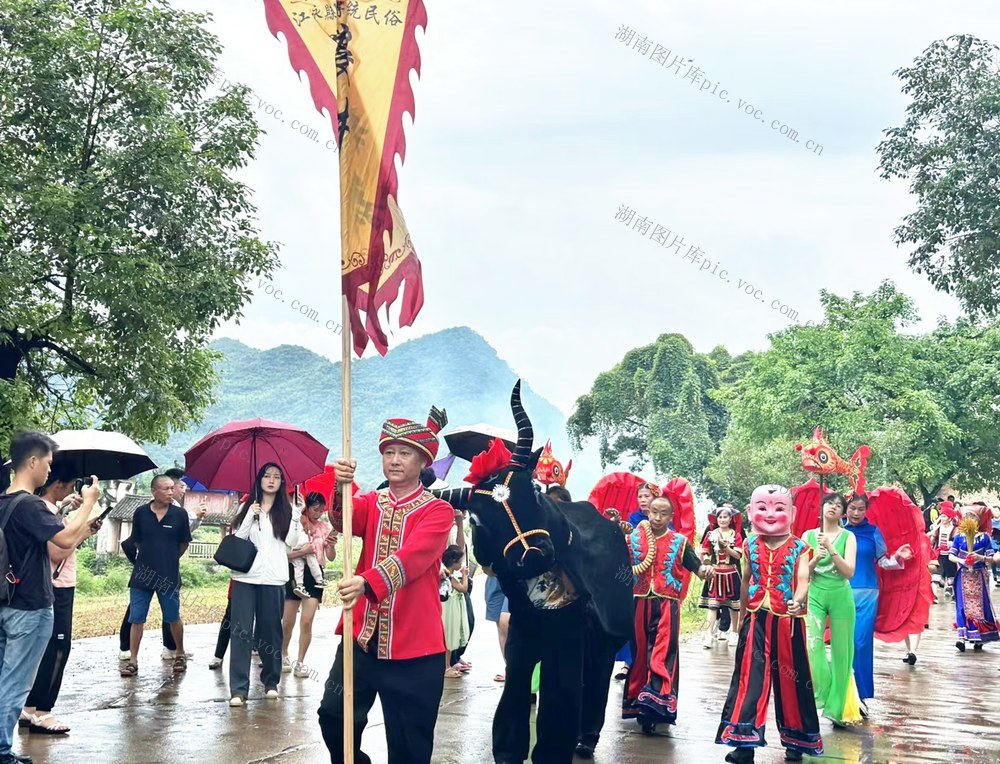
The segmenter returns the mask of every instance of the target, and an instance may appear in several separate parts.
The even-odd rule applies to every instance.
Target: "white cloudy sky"
[[[869,291],[887,277],[916,299],[926,320],[957,314],[956,304],[905,268],[906,253],[892,245],[892,229],[912,207],[904,184],[879,179],[875,149],[885,128],[899,124],[906,104],[892,71],[909,64],[934,40],[966,32],[1000,43],[1000,6],[986,0],[942,4],[928,0],[844,0],[802,3],[791,0],[631,0],[519,4],[470,0],[426,0],[430,26],[420,38],[424,70],[416,87],[417,121],[408,127],[408,157],[401,174],[400,201],[424,269],[426,303],[415,328],[396,332],[394,342],[457,325],[468,325],[483,335],[530,384],[567,413],[599,372],[613,366],[625,352],[666,332],[681,332],[704,352],[721,343],[735,353],[766,346],[766,335],[789,322],[770,307],[772,299],[796,309],[801,321],[820,317],[818,290]],[[336,154],[323,148],[330,130],[288,65],[284,45],[267,31],[260,0],[174,0],[178,8],[212,11],[224,48],[220,67],[283,112],[284,123],[259,111],[267,132],[246,180],[256,189],[262,234],[282,243],[283,268],[274,279],[286,303],[260,291],[242,321],[219,332],[260,348],[293,342],[339,360],[339,337],[323,329],[323,321],[340,319]],[[613,220],[622,203],[671,229],[729,271],[728,284]],[[729,104],[614,39],[622,23],[693,62],[732,99]],[[293,118],[312,125],[323,134],[318,144],[291,131]],[[320,311],[319,325],[289,310],[294,297]],[[769,128],[774,118],[798,131],[800,144]],[[763,291],[762,304],[738,290],[738,278]],[[763,123],[739,111],[739,99],[761,111]],[[823,146],[821,157],[805,149],[807,139]]]

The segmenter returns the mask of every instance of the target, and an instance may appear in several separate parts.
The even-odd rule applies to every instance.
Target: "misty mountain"
[[[518,376],[483,337],[466,327],[456,327],[408,341],[380,356],[352,361],[352,445],[360,482],[367,489],[382,481],[377,445],[382,423],[389,417],[403,417],[423,423],[432,404],[447,410],[449,423],[444,432],[460,426],[484,422],[508,429],[515,429],[509,406],[510,391]],[[219,364],[218,402],[210,408],[199,428],[173,434],[165,447],[145,446],[153,459],[160,465],[183,464],[183,453],[203,435],[231,421],[261,417],[301,426],[331,449],[330,460],[341,453],[341,366],[307,349],[288,344],[267,350],[257,350],[233,339],[219,339],[212,346],[224,355]],[[522,400],[534,426],[536,448],[551,438],[556,457],[565,463],[572,456],[566,431],[566,418],[557,408],[532,390],[529,380],[522,381]],[[584,482],[575,463],[568,485],[582,500],[595,482],[598,466],[594,456],[591,474]],[[449,483],[458,483],[467,471],[467,462],[457,461],[449,476]],[[440,454],[447,453],[444,442]]]

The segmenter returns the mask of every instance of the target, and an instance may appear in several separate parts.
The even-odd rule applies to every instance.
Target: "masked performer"
[[[989,595],[989,582],[987,567],[989,563],[1000,558],[1000,553],[994,552],[989,531],[992,520],[982,512],[982,507],[971,506],[961,508],[961,520],[953,539],[949,557],[958,567],[955,583],[956,621],[958,629],[957,649],[964,653],[967,641],[971,641],[975,651],[981,651],[984,643],[998,640],[997,624]]]
[[[705,581],[698,607],[708,609],[704,648],[710,648],[714,645],[716,620],[718,615],[720,633],[729,630],[729,646],[736,648],[738,638],[738,614],[740,607],[741,580],[738,566],[742,555],[741,547],[743,539],[740,530],[741,516],[728,506],[722,506],[710,517],[710,527],[703,538],[702,547],[702,559],[713,568],[714,575],[710,581]],[[724,613],[731,618],[723,618]]]
[[[687,576],[685,570],[693,572],[701,578],[711,577],[711,567],[704,565],[685,536],[668,528],[674,513],[672,501],[665,497],[656,497],[648,506],[648,520],[642,521],[629,537],[635,577],[635,651],[623,697],[623,718],[637,718],[645,734],[653,734],[656,723],[674,724],[676,720],[679,673],[679,634],[680,620],[679,603]]]
[[[809,564],[811,553],[807,544],[789,533],[795,512],[788,489],[774,484],[755,488],[748,509],[752,531],[743,545],[743,575],[741,593],[741,627],[734,672],[715,742],[736,748],[725,757],[728,762],[753,762],[755,748],[766,746],[764,733],[772,685],[775,693],[775,714],[786,761],[801,761],[803,753],[819,757],[823,751],[808,659],[804,618],[809,588]]]

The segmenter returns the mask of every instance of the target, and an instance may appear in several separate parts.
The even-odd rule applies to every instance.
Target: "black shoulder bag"
[[[255,545],[247,539],[240,538],[233,533],[224,538],[214,554],[214,560],[220,565],[241,573],[246,573],[251,569],[258,551]]]

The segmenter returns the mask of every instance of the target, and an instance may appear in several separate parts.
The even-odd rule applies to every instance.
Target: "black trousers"
[[[72,628],[75,588],[53,588],[54,599],[53,608],[53,630],[40,664],[31,690],[25,704],[39,712],[51,712],[55,704],[59,694],[72,643]]]
[[[388,764],[430,764],[433,751],[434,731],[444,684],[443,653],[405,660],[380,660],[351,641],[354,651],[354,735],[356,764],[371,764],[371,759],[361,749],[361,741],[371,707],[378,695],[383,711],[388,753]],[[343,733],[343,643],[338,648],[318,713],[321,730],[333,764],[343,764]]]
[[[261,681],[266,688],[278,686],[281,678],[282,621],[285,589],[284,585],[250,584],[235,580],[230,601],[231,613],[231,654],[229,667],[230,687],[231,696],[240,695],[245,697],[249,694],[252,650],[256,649],[262,664]]]
[[[616,645],[600,627],[595,617],[588,615],[586,631],[584,635],[583,662],[582,701],[580,736],[580,742],[596,748],[604,722],[611,680],[614,667],[616,654],[621,645]]]
[[[130,615],[130,606],[127,606],[120,629],[119,635],[120,639],[120,651],[125,652],[130,651],[130,635],[131,625],[128,620]],[[161,628],[163,643],[165,649],[172,651],[176,651],[176,644],[172,635],[169,624],[163,621]]]
[[[531,760],[536,764],[571,764],[580,728],[584,641],[586,614],[582,606],[575,604],[559,610],[539,611],[529,614],[511,613],[505,652],[506,664],[506,683],[493,719],[493,755],[497,764],[520,763],[527,759],[530,737],[531,678],[536,664],[541,663],[540,687],[536,723],[536,741]]]

